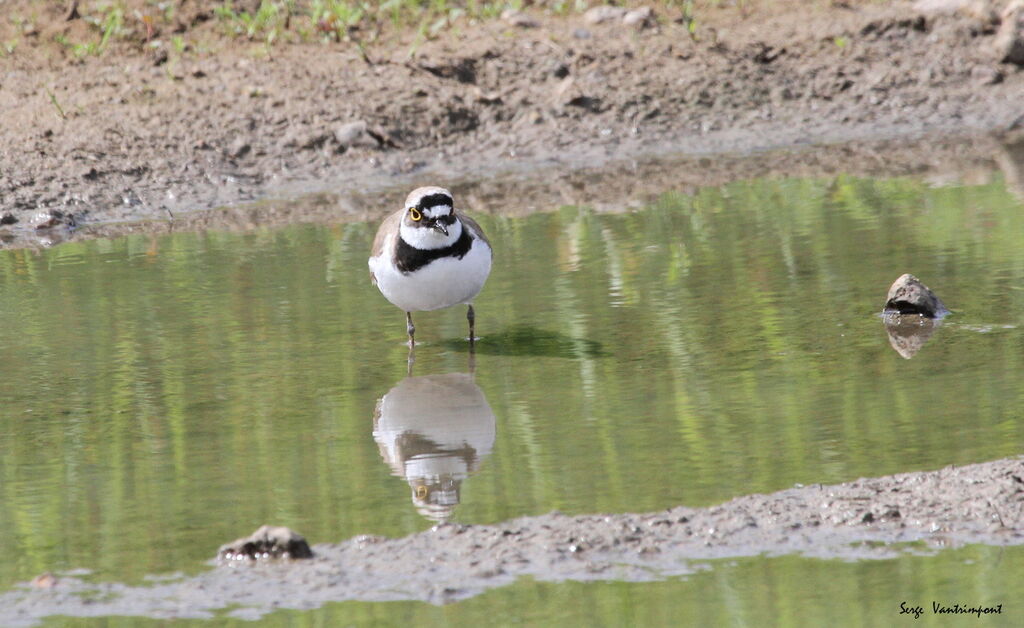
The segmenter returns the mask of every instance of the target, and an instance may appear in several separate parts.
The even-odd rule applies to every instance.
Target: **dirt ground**
[[[1011,545],[1024,543],[1024,459],[1017,458],[960,467],[860,480],[838,485],[797,487],[768,495],[748,495],[710,508],[677,507],[663,512],[569,517],[556,513],[519,519],[492,526],[443,524],[424,532],[397,539],[361,536],[340,543],[313,545],[314,557],[306,560],[224,564],[198,576],[138,587],[116,583],[90,583],[72,575],[37,579],[37,583],[0,594],[0,626],[33,626],[49,615],[84,616],[209,617],[230,607],[228,616],[253,619],[282,608],[311,609],[332,601],[358,600],[375,601],[410,599],[442,604],[471,597],[526,576],[543,581],[619,579],[641,581],[687,574],[706,567],[709,559],[797,553],[820,558],[885,558],[906,550],[898,544],[919,542],[934,550],[972,543]]]
[[[218,223],[195,212],[216,207],[234,208],[226,223],[241,225],[383,215],[411,184],[462,182],[495,201],[475,211],[523,212],[523,203],[497,196],[535,175],[558,189],[559,180],[626,173],[607,186],[610,202],[620,200],[634,162],[672,155],[681,184],[694,187],[752,174],[868,172],[886,160],[897,173],[927,169],[941,159],[991,160],[1024,124],[1024,71],[993,52],[997,21],[970,13],[919,12],[908,3],[775,1],[698,4],[696,39],[676,10],[657,8],[656,20],[627,27],[619,18],[595,24],[579,13],[560,18],[540,10],[528,12],[539,25],[523,29],[501,20],[460,24],[423,43],[400,35],[361,50],[350,42],[259,45],[226,36],[202,0],[183,0],[177,30],[191,43],[172,50],[166,33],[153,35],[163,48],[137,41],[119,41],[100,55],[76,56],[53,38],[86,38],[81,19],[66,21],[60,4],[13,0],[4,5],[11,16],[31,5],[44,12],[0,61],[0,221],[0,246],[50,245],[65,239],[167,228],[175,220],[201,229]],[[292,198],[314,192],[332,197],[273,209],[249,201]],[[776,148],[790,149],[783,156],[762,154]],[[884,156],[896,143],[900,157]],[[69,223],[94,228],[66,230]],[[12,35],[5,22],[0,39]]]

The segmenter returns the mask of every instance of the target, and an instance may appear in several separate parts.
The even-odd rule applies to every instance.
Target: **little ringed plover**
[[[389,301],[406,312],[408,334],[410,347],[414,346],[414,327],[411,315],[413,311],[429,311],[461,304],[468,304],[469,339],[471,346],[474,341],[474,311],[472,302],[482,288],[491,270],[492,252],[489,242],[478,224],[455,208],[451,193],[444,188],[431,186],[414,189],[407,197],[403,207],[385,219],[378,229],[368,262],[372,281]]]

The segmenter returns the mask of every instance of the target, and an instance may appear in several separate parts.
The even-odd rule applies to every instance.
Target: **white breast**
[[[413,272],[404,274],[397,270],[392,261],[395,238],[391,238],[379,256],[369,259],[369,266],[383,295],[392,303],[404,311],[429,311],[472,302],[482,288],[490,272],[492,257],[491,249],[484,241],[474,238],[470,250],[461,258],[449,257],[437,259]]]

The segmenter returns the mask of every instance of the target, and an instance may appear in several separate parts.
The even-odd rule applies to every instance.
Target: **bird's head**
[[[454,211],[454,204],[450,191],[439,187],[431,186],[418,188],[409,194],[405,202],[405,213],[403,219],[403,226],[413,230],[427,229],[416,234],[424,239],[447,241],[457,239],[458,235],[453,228],[457,221]]]

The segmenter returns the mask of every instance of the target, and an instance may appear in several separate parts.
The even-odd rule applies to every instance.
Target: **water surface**
[[[834,179],[756,180],[684,194],[667,190],[648,206],[599,213],[586,206],[555,207],[523,218],[479,215],[498,254],[491,279],[476,303],[479,343],[473,375],[462,392],[477,410],[458,426],[432,423],[428,437],[399,442],[401,422],[380,426],[378,400],[393,389],[413,391],[407,403],[435,407],[407,378],[404,317],[369,284],[366,259],[376,225],[301,226],[244,233],[186,233],[69,243],[45,251],[0,251],[0,527],[7,531],[0,556],[0,588],[47,571],[86,567],[99,579],[135,582],[146,574],[201,570],[218,545],[267,522],[294,527],[316,543],[362,534],[402,535],[428,528],[439,515],[464,523],[491,523],[557,509],[567,513],[647,511],[679,505],[704,506],[749,493],[1019,455],[1024,441],[1020,412],[1024,398],[1024,206],[1001,184],[935,188],[915,179]],[[665,601],[682,591],[760,613],[802,608],[814,583],[843,577],[861,593],[842,592],[849,607],[884,608],[886,620],[894,597],[872,598],[925,564],[941,583],[920,583],[928,595],[951,594],[974,573],[942,554],[862,565],[794,558],[751,559],[683,580],[657,584],[521,584],[452,606],[345,604],[317,611],[326,619],[352,611],[390,624],[414,619],[441,623],[526,603],[551,614],[516,616],[528,623],[568,612],[555,610],[568,595],[592,598],[596,613],[658,613],[680,618],[681,607]],[[909,271],[936,290],[953,312],[909,361],[894,350],[878,314],[891,281]],[[415,378],[469,372],[464,310],[418,314]],[[449,473],[442,511],[418,504],[416,471]],[[977,565],[1022,577],[1020,551],[978,548]],[[762,571],[820,574],[776,589]],[[1006,583],[972,596],[975,602],[1009,601]]]

